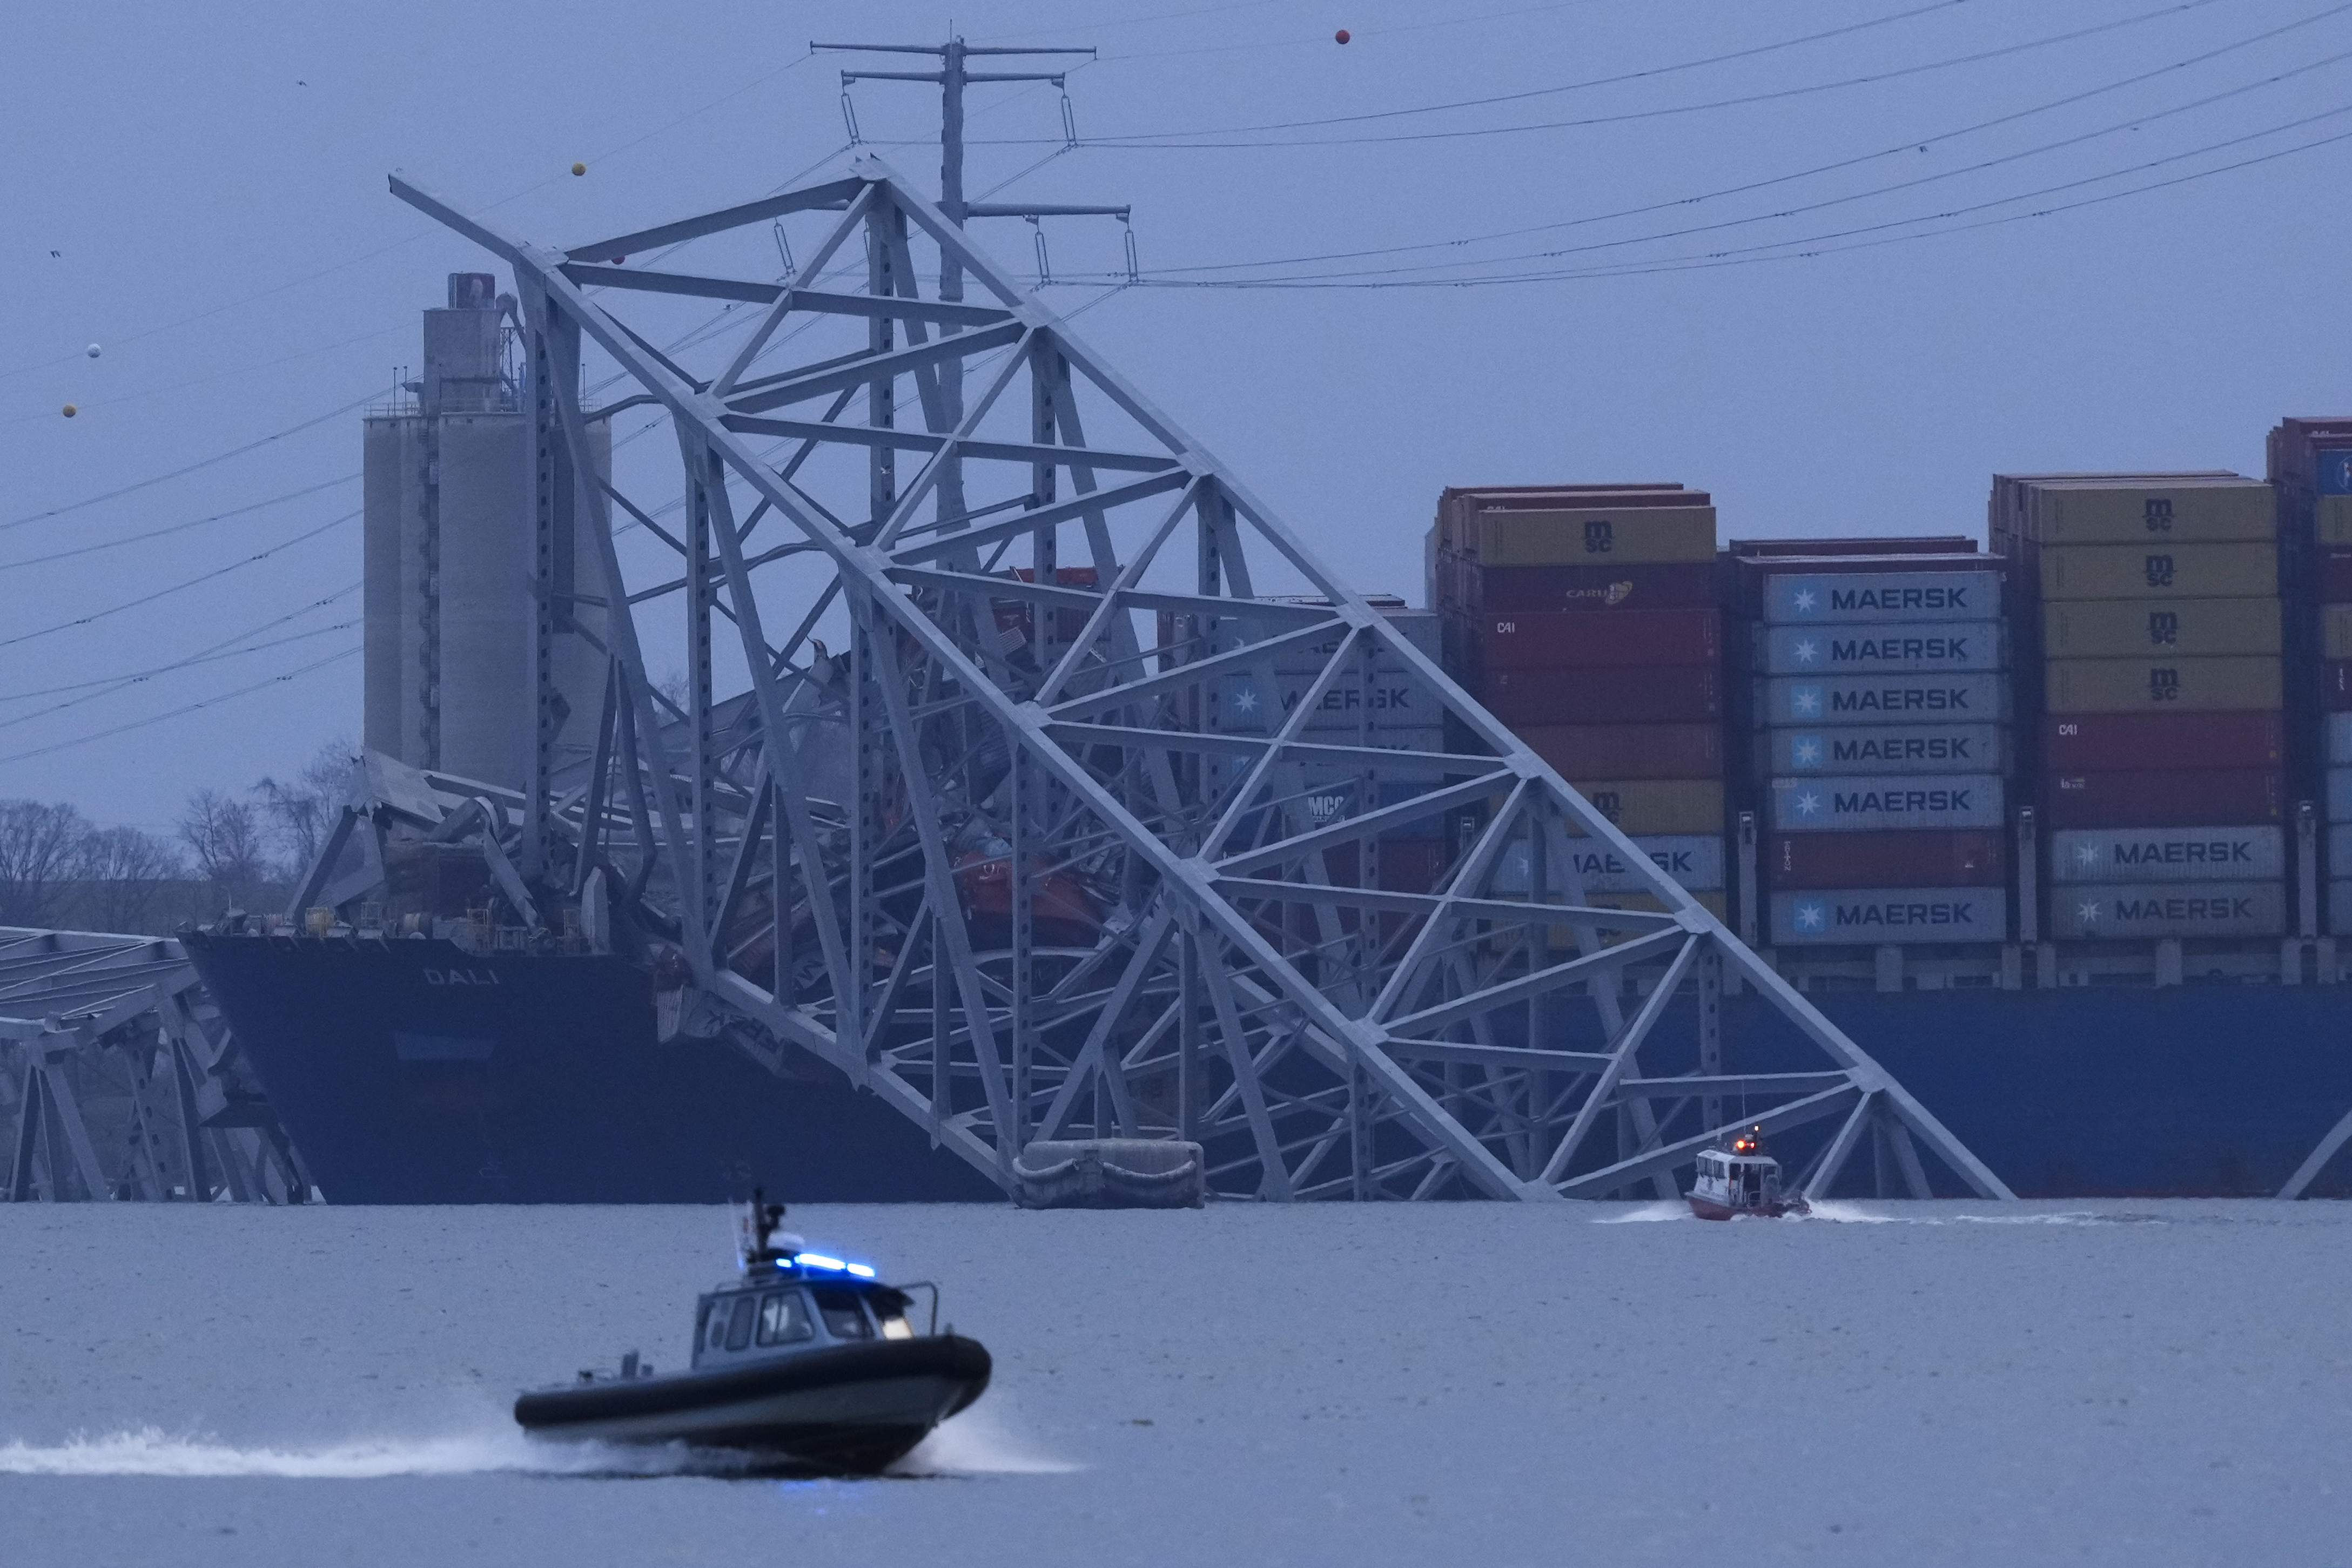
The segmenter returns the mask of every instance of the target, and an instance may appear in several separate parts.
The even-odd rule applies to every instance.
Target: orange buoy
[[[584,175],[587,171],[587,166],[584,162],[575,162],[571,165],[571,172],[575,176]]]
[[[1349,43],[1350,39],[1350,34],[1348,29],[1342,28],[1337,31],[1334,36],[1336,43],[1343,46]]]
[[[68,402],[63,405],[62,412],[64,417],[68,418],[76,417],[78,411],[78,406],[71,402]]]

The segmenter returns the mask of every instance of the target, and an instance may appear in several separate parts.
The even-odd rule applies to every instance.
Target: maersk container
[[[2042,759],[2046,768],[2063,772],[2168,771],[2223,768],[2260,770],[2276,768],[2284,754],[2284,723],[2277,711],[2075,715],[2042,722]]]
[[[1635,612],[1486,612],[1471,620],[1474,660],[1482,670],[1717,664],[1722,654],[1722,618],[1718,610],[1700,609]]]
[[[1720,891],[1726,884],[1724,838],[1719,832],[1711,834],[1637,836],[1633,842],[1662,872],[1691,892]],[[1634,892],[1645,887],[1634,870],[1615,851],[1580,841],[1570,843],[1571,864],[1568,869],[1580,879],[1585,894]],[[1497,862],[1492,885],[1495,893],[1525,896],[1528,887],[1528,852],[1524,840],[1512,843]]]
[[[1688,779],[1722,778],[1725,765],[1724,731],[1720,724],[1628,724],[1583,726],[1529,726],[1517,729],[1517,737],[1565,777],[1580,776],[1619,779]]]
[[[1766,775],[2001,773],[2010,767],[2005,727],[1990,724],[1916,724],[1769,729],[1762,736]]]
[[[1759,681],[1759,718],[1766,725],[1803,727],[1908,722],[1997,723],[2008,716],[2008,684],[1997,674],[1951,675],[1780,676]]]
[[[2044,776],[2043,808],[2049,828],[2252,826],[2278,822],[2284,820],[2284,780],[2277,770],[2205,769],[2054,773]]]
[[[2286,908],[2284,883],[2273,881],[2166,884],[2074,884],[2051,889],[2049,929],[2053,936],[2063,939],[2158,939],[2165,938],[2273,937],[2284,935]]]
[[[2002,886],[2008,882],[2006,836],[1997,829],[1962,831],[1773,834],[1767,840],[1762,859],[1764,870],[1773,888],[1827,890],[1861,887]]]
[[[1910,831],[2000,828],[2004,821],[2004,781],[1993,774],[1912,777],[1862,776],[1770,780],[1769,819],[1771,828],[1783,832]]]
[[[2042,612],[2042,652],[2049,658],[2108,658],[2161,656],[2278,655],[2283,649],[2281,609],[2274,598],[2175,600],[2155,604],[2123,600],[2060,601],[2044,604]]]
[[[2039,559],[2039,584],[2044,600],[2108,600],[2275,597],[2278,590],[2276,547],[2263,544],[2189,544],[2154,546],[2096,545],[2042,548]]]
[[[2049,875],[2053,883],[2124,883],[2272,880],[2284,875],[2284,836],[2281,827],[2132,828],[2060,831],[2050,835]]]
[[[2008,894],[2003,888],[1913,887],[1897,889],[1855,889],[1779,892],[1770,896],[1769,938],[1775,946],[1866,946],[1957,943],[1999,943],[2008,936]]]
[[[2277,709],[2283,701],[2282,661],[2276,657],[2051,659],[2044,665],[2045,708],[2053,714],[2133,712],[2200,712]]]
[[[1360,735],[1367,712],[1373,730],[1427,732],[1443,727],[1444,710],[1433,689],[1418,676],[1398,670],[1366,682],[1359,674],[1335,677],[1323,692],[1316,714],[1307,721],[1306,733],[1336,744],[1348,744]],[[1314,682],[1305,674],[1277,676],[1279,706],[1268,703],[1257,676],[1234,674],[1214,680],[1214,728],[1229,732],[1268,733],[1278,728]]]
[[[1486,565],[1663,564],[1712,562],[1716,553],[1716,511],[1711,506],[1693,507],[1572,507],[1551,509],[1483,510],[1471,519],[1463,532],[1465,552]]]
[[[1947,622],[1997,619],[2001,615],[2000,576],[1997,571],[1937,570],[1843,573],[1773,572],[1764,580],[1761,619],[1770,624]]]
[[[2325,770],[2324,783],[2326,820],[2332,823],[2352,822],[2352,768],[2330,768]]]
[[[1491,612],[1606,612],[1633,613],[1653,611],[1713,608],[1718,601],[1717,570],[1711,562],[1660,565],[1574,565],[1497,566],[1466,562],[1457,579],[1465,610]]]
[[[1721,833],[1725,826],[1725,786],[1717,780],[1570,780],[1571,786],[1622,831],[1631,836],[1658,836]]]
[[[1995,622],[1952,622],[1895,626],[1758,627],[1759,664],[1767,674],[1807,674],[1976,673],[1998,671],[2006,665],[2006,628]]]
[[[1586,673],[1557,671],[1500,671],[1488,674],[1478,695],[1492,714],[1509,727],[1694,723],[1718,720],[1724,708],[1720,669],[1710,666],[1650,666]]]

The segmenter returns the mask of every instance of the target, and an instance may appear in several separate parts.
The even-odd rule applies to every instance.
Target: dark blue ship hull
[[[274,1108],[329,1200],[339,1203],[710,1203],[740,1197],[758,1184],[797,1201],[1001,1201],[999,1189],[888,1106],[812,1060],[806,1078],[780,1078],[724,1040],[657,1041],[652,991],[644,971],[614,956],[467,953],[448,941],[217,937],[194,932],[184,938],[192,958],[265,1086]]]

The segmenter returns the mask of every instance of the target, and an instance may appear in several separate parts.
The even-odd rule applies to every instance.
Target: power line
[[[254,512],[356,481],[362,475],[353,473],[213,515],[122,538],[44,555],[0,563],[0,571],[7,571],[88,555],[146,541]]]
[[[0,730],[35,721],[146,682],[157,676],[317,638],[361,624],[361,617],[249,645],[194,656],[120,676],[49,688],[47,693],[21,694],[22,698],[79,691],[86,694],[11,719],[0,720]]]
[[[0,763],[11,763],[50,754],[144,727],[193,713],[275,685],[284,684],[361,653],[361,645],[354,644],[310,664],[218,695],[103,730],[0,758]]]
[[[6,648],[62,631],[88,625],[209,581],[268,558],[361,517],[362,510],[354,509],[324,524],[223,567],[104,610],[0,640],[0,648]]]

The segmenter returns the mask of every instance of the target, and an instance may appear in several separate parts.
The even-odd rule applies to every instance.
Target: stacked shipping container
[[[1976,554],[1850,553],[1793,557],[1734,546],[1754,690],[1754,766],[1760,789],[1769,941],[1782,946],[1999,943],[2008,936],[2007,857],[2003,830],[2011,747],[2000,570]]]
[[[2271,432],[2268,445],[2268,470],[2276,496],[2287,625],[2290,778],[2296,799],[2325,801],[2326,840],[2321,864],[2311,868],[2325,879],[2327,930],[2337,935],[2352,934],[2352,419],[2287,418]]]
[[[2020,702],[2032,712],[2034,798],[2048,830],[2049,936],[2060,938],[2273,937],[2285,931],[2283,652],[2274,510],[2269,486],[2233,474],[1997,476],[1990,512],[1994,548],[2019,559],[2020,634],[2036,644],[2021,663]]]
[[[1723,615],[1717,598],[1716,515],[1709,496],[1671,486],[1448,489],[1442,497],[1429,551],[1433,593],[1444,620],[1447,670],[1676,879],[1718,915],[1723,914],[1725,803]],[[1634,904],[1630,870],[1597,849],[1578,868],[1596,903]]]

